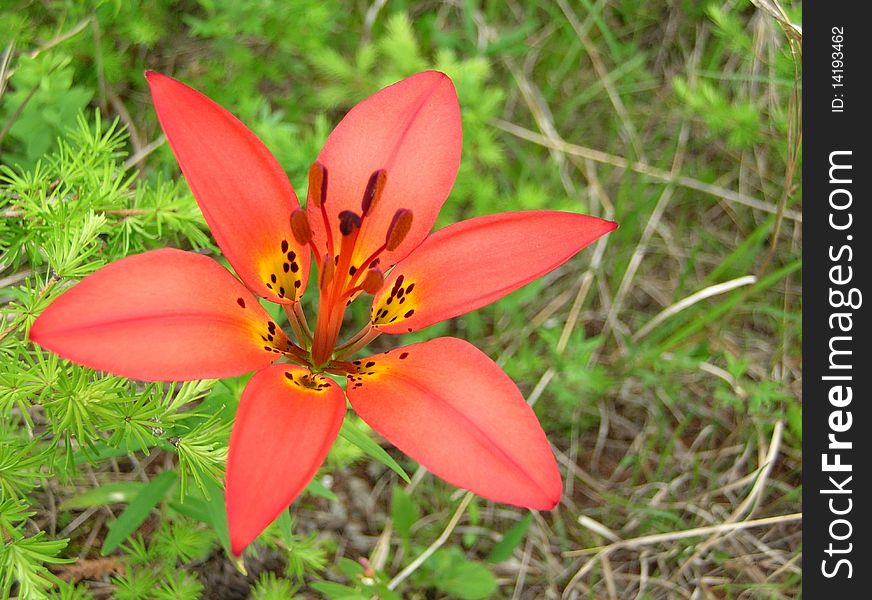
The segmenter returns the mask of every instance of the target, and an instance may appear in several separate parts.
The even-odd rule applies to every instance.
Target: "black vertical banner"
[[[872,43],[865,2],[829,1],[805,1],[803,9],[803,490],[803,585],[805,598],[869,598],[872,553],[868,513],[872,504],[872,420],[869,387],[872,370],[864,344],[869,343],[867,302],[872,302],[869,285],[872,256],[870,252],[869,182],[872,178],[868,114],[872,107],[869,77]]]

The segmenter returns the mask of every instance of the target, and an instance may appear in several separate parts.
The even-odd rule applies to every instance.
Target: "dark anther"
[[[374,295],[381,289],[384,281],[384,274],[378,269],[369,269],[367,271],[362,284],[363,289],[368,293]]]
[[[375,202],[379,199],[383,191],[386,181],[386,174],[385,170],[381,169],[372,173],[368,181],[363,197],[361,205],[363,216],[367,215]]]
[[[245,308],[245,302],[243,298],[239,297],[238,299],[237,297],[237,303],[240,307]]]
[[[293,235],[299,245],[304,246],[310,242],[312,237],[312,232],[309,224],[307,215],[305,211],[298,208],[291,213],[290,222]],[[283,252],[287,252],[286,244],[283,241]],[[288,259],[293,260],[290,255],[289,252]]]
[[[357,272],[357,268],[356,267],[352,265],[349,269],[349,275],[352,276]]]
[[[400,209],[395,212],[387,231],[385,243],[387,251],[393,251],[404,241],[411,228],[413,218],[412,211],[408,209]]]
[[[355,229],[359,229],[361,224],[361,217],[352,211],[345,210],[339,213],[340,225],[340,231],[343,236],[351,235]]]
[[[322,204],[326,202],[328,177],[327,170],[324,166],[316,162],[309,168],[309,185],[307,197],[307,204],[311,202],[316,208],[320,208]]]

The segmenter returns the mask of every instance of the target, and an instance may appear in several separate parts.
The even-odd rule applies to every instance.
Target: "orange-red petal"
[[[561,480],[553,454],[535,415],[515,385],[495,363],[468,342],[453,338],[438,338],[433,340],[404,347],[359,361],[358,374],[349,376],[347,396],[358,415],[402,451],[444,480],[494,501],[536,509],[550,510],[558,503],[562,489]]]
[[[433,234],[410,255],[396,266],[373,299],[371,318],[374,325],[384,333],[406,333],[475,310],[500,298],[559,266],[588,244],[617,227],[615,223],[586,215],[554,211],[527,211],[503,213],[470,219],[447,227]]]
[[[198,254],[172,249],[160,249],[125,258],[101,268],[58,297],[36,320],[30,330],[30,339],[71,361],[114,374],[148,381],[172,381],[229,377],[263,368],[275,360],[288,341],[251,293],[225,269],[212,259]]]
[[[414,215],[413,223],[402,244],[382,257],[382,266],[395,263],[419,244],[431,229],[441,207],[453,185],[459,165],[462,140],[459,106],[453,84],[444,73],[429,71],[411,76],[376,93],[352,108],[330,135],[317,160],[327,169],[327,193],[324,205],[331,220],[334,240],[340,239],[338,214],[345,210],[361,214],[361,203],[371,176],[380,169],[385,169],[386,181],[382,194],[365,219],[353,263],[357,265],[383,244],[390,223],[397,209],[410,208]],[[313,206],[306,206],[318,244],[325,248],[326,239],[320,210]]]
[[[345,414],[345,399],[341,388],[324,376],[311,374],[307,369],[286,364],[277,364],[257,373],[247,385],[243,393],[230,437],[226,479],[226,501],[232,553],[238,555],[301,493],[321,465],[338,433]]]
[[[226,110],[199,92],[169,77],[153,72],[146,72],[158,118],[188,183],[218,244],[239,276],[254,293],[281,303],[287,303],[302,296],[309,271],[308,248],[301,248],[292,235],[289,216],[299,203],[284,171],[263,143],[243,124]]]

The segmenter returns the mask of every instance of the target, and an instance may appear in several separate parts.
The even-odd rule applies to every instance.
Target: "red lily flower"
[[[422,72],[380,91],[351,110],[331,134],[311,171],[305,212],[279,164],[262,143],[236,118],[200,93],[168,77],[148,71],[147,76],[160,122],[217,242],[242,282],[209,257],[173,249],[156,250],[122,259],[95,272],[56,299],[34,323],[29,336],[42,346],[82,365],[132,378],[159,381],[219,378],[257,371],[243,392],[230,440],[225,493],[233,553],[238,554],[301,492],[322,463],[339,430],[349,401],[362,420],[439,477],[491,500],[546,511],[558,504],[563,484],[541,425],[515,385],[494,362],[467,341],[443,337],[359,360],[345,360],[381,333],[407,333],[484,306],[562,264],[587,244],[616,228],[616,224],[589,216],[551,211],[514,212],[470,219],[427,236],[453,184],[460,160],[461,130],[458,100],[449,77],[437,72]],[[363,291],[373,295],[370,324],[343,344],[337,344],[346,306]],[[310,332],[299,302],[307,286],[311,252],[318,267],[318,316],[314,332]],[[283,305],[297,339],[294,344],[255,299],[255,295]],[[324,373],[347,376],[346,391]]]

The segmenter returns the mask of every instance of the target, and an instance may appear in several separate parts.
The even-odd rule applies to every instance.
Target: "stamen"
[[[364,193],[361,205],[362,211],[362,215],[366,216],[379,199],[384,189],[386,182],[386,172],[383,168],[372,173],[370,177]]]
[[[315,207],[320,209],[324,228],[327,240],[327,252],[332,254],[334,251],[333,236],[326,209],[328,177],[327,169],[320,163],[316,161],[310,168],[309,173],[309,185],[307,195],[307,203],[312,202]]]
[[[361,286],[364,291],[372,295],[376,294],[381,288],[384,282],[384,275],[379,268],[369,268],[367,271]]]
[[[399,209],[395,213],[386,233],[385,248],[389,251],[395,250],[405,239],[411,228],[413,218],[412,211],[408,209]]]
[[[307,203],[311,203],[319,209],[326,200],[326,196],[328,177],[326,168],[318,162],[314,162],[310,168],[308,174],[309,180],[309,184],[307,196]]]
[[[356,230],[360,228],[362,222],[361,217],[352,211],[345,210],[339,213],[340,224],[339,229],[343,236],[349,236]]]
[[[308,221],[307,215],[305,211],[301,209],[295,209],[291,214],[290,221],[292,232],[295,239],[300,246],[305,246],[312,240],[312,231]]]
[[[335,270],[335,265],[332,257],[328,254],[326,254],[323,259],[319,273],[320,278],[319,285],[321,290],[325,290],[332,282]]]

